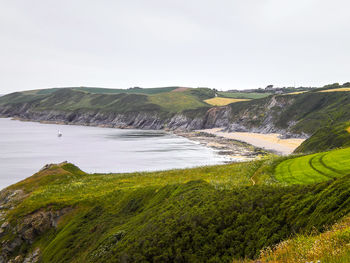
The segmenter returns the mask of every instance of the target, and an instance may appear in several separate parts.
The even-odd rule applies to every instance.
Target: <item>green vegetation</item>
[[[343,176],[350,173],[350,148],[341,149],[325,152],[293,158],[283,161],[277,165],[276,170],[275,177],[278,181],[287,183],[288,184],[308,184],[333,179]]]
[[[271,95],[273,93],[267,93],[247,92],[218,92],[218,95],[221,97],[229,98],[242,99],[258,99],[267,97]]]
[[[131,94],[156,94],[166,92],[170,92],[180,87],[175,87],[153,88],[148,88],[146,89],[137,87],[126,89],[111,89],[107,88],[87,87],[72,87],[68,89],[70,89],[87,92],[87,93],[98,94],[118,94],[122,93]],[[61,88],[51,88],[53,89],[49,89],[35,90],[34,93],[38,95],[43,95],[52,93],[60,89]],[[32,91],[28,91],[32,93],[34,92]]]
[[[302,143],[295,151],[295,153],[305,153],[318,152],[330,150],[335,148],[350,147],[350,132],[349,128],[350,126],[350,122],[341,123],[324,127],[318,130],[309,138]]]
[[[185,91],[186,92],[172,92],[156,94],[151,96],[149,96],[149,101],[154,104],[161,106],[161,108],[169,112],[181,112],[185,110],[194,109],[202,107],[207,107],[207,104],[204,103],[196,98],[196,97]]]
[[[73,209],[60,220],[58,226],[36,236],[32,245],[25,243],[14,253],[25,253],[37,247],[41,250],[43,262],[174,262],[230,262],[234,259],[259,257],[261,248],[272,246],[289,237],[293,233],[308,233],[327,230],[327,226],[335,222],[350,212],[350,176],[345,175],[350,171],[350,166],[346,162],[350,154],[350,149],[342,149],[320,154],[298,157],[287,157],[250,162],[189,169],[142,173],[116,174],[87,174],[71,164],[54,165],[8,188],[8,190],[22,189],[30,194],[13,209],[8,211],[7,219],[11,225],[19,228],[29,217],[39,211],[58,211],[64,208]],[[329,176],[314,171],[306,176],[299,171],[285,177],[286,172],[281,172],[289,161],[307,173],[315,167]],[[1,236],[0,240],[15,238],[11,233]],[[328,166],[322,166],[321,158]],[[251,185],[253,177],[256,185]]]
[[[286,263],[323,262],[330,262],[345,263],[349,262],[350,254],[349,241],[350,243],[350,218],[348,215],[345,219],[336,224],[327,232],[320,234],[298,234],[295,238],[282,242],[271,248],[267,248],[262,251],[260,259],[263,262]]]
[[[1,208],[0,223],[9,222],[9,226],[0,229],[0,256],[6,254],[6,260],[25,255],[40,247],[41,262],[228,262],[260,258],[264,261],[279,262],[294,262],[321,259],[325,262],[344,262],[349,254],[349,223],[329,231],[329,226],[349,215],[350,211],[350,137],[349,133],[350,93],[345,92],[322,93],[314,90],[305,93],[256,99],[229,105],[230,111],[229,121],[239,123],[243,120],[246,127],[259,127],[268,119],[277,128],[291,128],[292,132],[314,134],[299,147],[295,152],[314,154],[282,157],[271,157],[258,161],[189,169],[153,172],[118,174],[87,174],[72,164],[52,165],[25,180],[9,187],[0,194]],[[215,97],[214,91],[209,89],[179,89],[172,87],[146,91],[136,88],[123,92],[90,88],[66,88],[12,93],[0,98],[0,105],[4,107],[25,108],[36,112],[51,110],[75,113],[92,111],[117,113],[154,112],[162,116],[171,116],[180,112],[192,118],[204,116],[210,106],[203,101]],[[15,190],[23,190],[22,199],[9,208],[10,199],[20,192]],[[331,247],[340,252],[331,259]],[[320,244],[321,248],[316,251],[315,244]],[[324,89],[342,87],[336,85]],[[52,215],[59,217],[56,222]]]
[[[165,117],[174,113],[201,108],[209,108],[209,105],[202,101],[215,95],[214,91],[207,89],[185,89],[182,91],[176,92],[177,87],[169,87],[165,88],[146,89],[134,88],[125,90],[90,88],[60,88],[19,92],[14,93],[1,97],[0,101],[0,105],[4,106],[21,107],[23,103],[29,104],[31,111],[38,112],[48,110],[54,110],[74,112],[98,111],[118,113],[139,112],[153,112]]]
[[[293,95],[277,95],[272,99],[270,97],[243,102],[230,104],[231,109],[230,122],[240,123],[247,127],[259,127],[268,121],[272,126],[278,129],[286,129],[291,132],[297,134],[312,134],[322,127],[331,126],[335,125],[339,123],[349,121],[350,111],[350,92],[334,92],[326,93],[310,91],[305,93]]]

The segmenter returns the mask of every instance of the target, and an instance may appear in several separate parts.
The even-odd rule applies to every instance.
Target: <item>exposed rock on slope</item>
[[[108,94],[100,95],[92,100],[86,93],[82,98],[74,92],[74,101],[68,96],[68,91],[64,91],[65,108],[61,106],[56,93],[52,93],[51,97],[43,97],[12,94],[0,98],[0,117],[15,117],[28,120],[71,124],[125,128],[185,130],[191,130],[221,127],[230,131],[244,131],[264,133],[279,133],[286,137],[307,137],[320,128],[330,124],[347,121],[350,114],[350,93],[338,92],[330,93],[310,92],[301,94],[284,96],[280,95],[248,101],[235,103],[221,107],[201,107],[193,109],[174,111],[167,111],[154,104],[147,102],[145,96],[125,97],[122,104],[114,103],[104,107],[103,101],[113,100]],[[99,104],[87,106],[83,102],[88,99],[92,101],[99,99]],[[48,98],[56,103],[54,106],[47,102]],[[118,95],[117,99],[123,96]]]

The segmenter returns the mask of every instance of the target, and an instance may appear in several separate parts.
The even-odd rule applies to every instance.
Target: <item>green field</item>
[[[94,87],[72,87],[69,89],[72,89],[94,94],[118,94],[122,93],[133,94],[156,94],[166,92],[170,92],[180,87],[173,87],[151,88],[140,88],[118,89],[102,88]],[[52,93],[60,89],[61,88],[54,88],[50,89],[46,89],[31,91],[27,91],[30,93],[39,95],[43,95]]]
[[[218,92],[218,95],[221,97],[231,98],[240,99],[258,99],[267,97],[271,95],[273,93],[260,93],[254,92],[250,93],[246,92]]]
[[[350,172],[350,148],[343,149],[335,150],[328,152],[320,153],[289,159],[282,162],[276,167],[275,177],[278,181],[290,184],[306,184],[318,182],[332,179],[346,175]]]

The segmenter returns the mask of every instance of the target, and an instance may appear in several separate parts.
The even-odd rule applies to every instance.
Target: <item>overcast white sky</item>
[[[196,87],[201,86],[226,90],[264,87],[269,84],[280,86],[318,86],[335,82],[341,83],[350,81],[350,1],[346,0],[168,0],[55,0],[0,0],[0,94],[21,90],[68,86],[93,86],[113,88],[128,88],[132,86],[155,87],[175,85]]]

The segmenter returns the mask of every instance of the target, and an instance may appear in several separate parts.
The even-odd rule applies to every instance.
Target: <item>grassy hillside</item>
[[[81,91],[94,94],[118,94],[122,93],[131,94],[156,94],[166,92],[170,92],[179,88],[180,87],[174,87],[152,88],[140,88],[136,87],[127,89],[112,89],[108,88],[86,87],[69,87],[69,89]],[[26,91],[24,93],[41,95],[50,94],[62,88],[52,88],[50,89],[42,89],[38,90]]]
[[[177,86],[167,88],[145,89],[136,88],[125,90],[121,90],[89,88],[71,88],[53,89],[18,92],[1,97],[0,101],[0,105],[10,105],[20,107],[24,104],[31,106],[31,110],[36,111],[52,110],[71,111],[97,111],[121,113],[134,112],[157,112],[164,115],[168,113],[173,113],[205,107],[210,107],[203,100],[214,96],[214,91],[207,89],[185,89],[176,93]]]
[[[142,123],[148,123],[144,126],[160,128],[168,125],[171,117],[178,113],[182,113],[188,118],[179,118],[174,128],[190,125],[193,129],[199,129],[206,125],[210,128],[214,126],[227,125],[227,127],[238,126],[265,132],[274,131],[305,136],[309,136],[323,127],[334,126],[340,123],[349,121],[350,111],[350,92],[321,92],[319,91],[340,88],[346,88],[348,84],[341,85],[327,86],[322,89],[314,89],[304,93],[284,95],[275,95],[264,98],[235,102],[242,99],[215,97],[215,91],[207,88],[196,88],[198,89],[172,87],[146,90],[138,88],[123,90],[110,90],[106,91],[95,88],[72,88],[26,91],[13,93],[0,98],[0,111],[6,116],[23,116],[29,119],[38,115],[46,120],[45,117],[56,116],[60,117],[60,112],[65,111],[63,119],[69,122],[71,112],[73,117],[78,117],[73,121],[89,122],[83,115],[86,111],[94,114],[96,124],[100,118],[105,121],[104,125],[115,119],[118,114],[123,115],[125,120],[118,119],[117,123],[127,126],[137,123],[137,127],[143,127]],[[223,105],[231,102],[231,104],[208,113],[208,109],[216,105]],[[53,110],[57,113],[52,115],[44,112]],[[138,114],[143,115],[143,119],[137,117]],[[126,120],[133,118],[131,124]],[[130,113],[135,116],[125,116]],[[193,115],[198,119],[193,121]]]
[[[315,230],[324,231],[326,227],[350,212],[350,177],[345,175],[348,168],[346,161],[350,149],[330,151],[324,158],[331,168],[344,172],[331,177],[311,174],[306,177],[302,174],[296,173],[292,175],[297,180],[292,181],[282,176],[280,166],[291,160],[304,164],[309,162],[298,158],[311,159],[314,155],[296,158],[288,157],[244,163],[180,170],[146,173],[114,174],[87,174],[70,164],[52,165],[29,178],[8,188],[0,194],[0,204],[5,202],[5,216],[0,223],[9,222],[0,236],[0,241],[7,245],[2,247],[1,254],[9,259],[19,255],[25,255],[39,248],[42,262],[232,262],[233,259],[258,257],[262,248],[272,246],[296,233],[308,233]],[[22,193],[22,199],[13,204],[9,201],[15,193]],[[53,215],[59,215],[57,225],[49,222],[56,222]],[[15,246],[11,251],[3,248],[7,246]]]
[[[350,147],[350,122],[341,123],[324,127],[318,130],[309,138],[300,145],[295,151],[295,153],[305,153],[326,151],[331,149],[343,147]]]
[[[332,151],[319,153],[295,158],[291,158],[280,163],[276,168],[275,176],[278,181],[290,184],[305,184],[317,182],[334,179],[350,173],[350,148],[343,149],[335,150]]]
[[[294,238],[283,242],[271,248],[267,248],[262,251],[260,259],[263,262],[286,263],[322,262],[328,263],[329,262],[345,263],[349,262],[350,254],[349,241],[350,243],[350,216],[347,217],[334,225],[331,229],[324,233],[320,234],[300,234]]]
[[[299,134],[303,133],[311,135],[319,129],[326,126],[335,125],[339,123],[349,121],[350,111],[350,92],[332,92],[326,93],[314,91],[310,91],[305,93],[293,95],[280,95],[238,103],[230,104],[231,112],[230,121],[239,123],[247,127],[259,127],[267,123],[271,126],[280,129],[286,129],[293,133]]]

